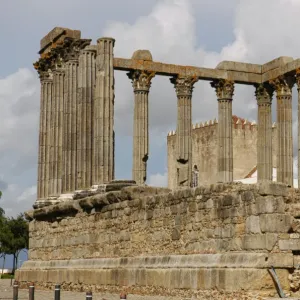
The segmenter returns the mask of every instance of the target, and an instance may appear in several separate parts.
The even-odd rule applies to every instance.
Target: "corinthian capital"
[[[259,84],[254,87],[256,87],[255,94],[257,101],[258,105],[271,104],[274,88],[268,84]]]
[[[297,70],[296,68],[296,73],[295,77],[298,89],[299,91],[300,87],[300,68],[298,68]]]
[[[154,72],[144,71],[134,70],[127,73],[128,78],[131,79],[133,88],[134,88],[134,91],[144,91],[149,92],[149,91],[151,84],[151,80],[155,75],[155,73]]]
[[[234,92],[234,83],[235,82],[223,79],[221,79],[219,80],[214,80],[211,84],[212,87],[215,88],[218,100],[219,99],[232,99]]]
[[[289,75],[284,75],[286,76],[280,76],[277,78],[269,81],[270,85],[272,85],[276,91],[277,92],[277,96],[291,96],[292,94],[292,88],[295,83],[295,79],[294,77]]]
[[[79,56],[81,50],[90,45],[91,41],[90,39],[81,39],[67,38],[64,40],[64,44],[62,48],[62,56],[65,61],[74,60],[78,60]]]
[[[199,78],[190,76],[191,77],[183,77],[175,76],[169,80],[173,83],[175,87],[176,91],[177,97],[184,96],[192,96],[192,92],[194,87],[194,83],[198,81],[198,79]]]

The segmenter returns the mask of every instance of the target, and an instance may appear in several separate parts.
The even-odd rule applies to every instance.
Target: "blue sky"
[[[110,36],[116,39],[115,56],[129,58],[136,49],[150,49],[154,60],[185,65],[194,65],[214,68],[221,60],[232,60],[256,63],[264,63],[279,56],[290,56],[297,58],[300,52],[299,26],[300,0],[253,0],[249,1],[227,0],[151,0],[147,1],[135,0],[51,0],[12,0],[2,2],[0,14],[0,34],[2,43],[0,61],[0,188],[4,192],[0,204],[10,216],[31,208],[36,196],[37,155],[39,104],[39,80],[32,64],[38,57],[40,39],[56,26],[82,30],[82,38],[92,38],[95,44],[97,37]],[[150,155],[148,165],[148,183],[154,185],[167,185],[167,166],[166,137],[168,132],[176,128],[176,98],[175,91],[168,78],[154,77],[150,93]],[[131,84],[125,73],[116,72],[115,126],[116,138],[116,179],[131,178],[133,111],[133,94]],[[217,103],[215,93],[208,82],[198,82],[195,86],[193,97],[193,122],[205,121],[217,117]],[[251,120],[256,120],[256,105],[253,87],[236,85],[232,113]],[[293,105],[296,112],[296,89],[295,87]]]

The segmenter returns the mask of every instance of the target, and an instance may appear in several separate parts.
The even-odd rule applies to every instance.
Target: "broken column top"
[[[81,31],[79,30],[74,30],[67,28],[60,27],[56,27],[53,29],[41,40],[40,44],[41,50],[40,48],[39,54],[43,54],[49,52],[50,50],[54,45],[54,44],[63,42],[65,38],[69,38],[80,39],[81,37]]]

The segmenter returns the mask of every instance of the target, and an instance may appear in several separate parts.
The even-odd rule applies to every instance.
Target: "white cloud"
[[[34,72],[27,69],[20,69],[15,73],[0,80],[0,106],[1,104],[0,115],[1,124],[0,129],[0,154],[2,154],[0,160],[3,159],[3,153],[7,151],[24,155],[24,157],[36,148],[36,135],[33,133],[38,132],[37,123],[38,125],[39,93],[39,85],[36,74]]]
[[[1,122],[0,131],[0,158],[1,180],[4,184],[0,185],[3,193],[0,203],[7,213],[15,214],[31,207],[34,199],[31,199],[26,202],[24,197],[28,192],[27,187],[32,185],[36,181],[37,149],[39,110],[39,84],[37,76],[34,72],[27,69],[20,69],[15,73],[0,79],[0,118]],[[20,200],[24,200],[22,204],[17,204]]]
[[[194,9],[195,2],[176,0],[166,0],[159,3],[148,16],[141,17],[132,25],[119,22],[110,23],[109,27],[105,30],[105,34],[116,38],[116,45],[115,52],[116,56],[129,57],[136,49],[149,49],[152,53],[154,60],[181,64],[185,65],[189,64],[214,68],[220,61],[229,60],[257,63],[265,63],[279,56],[293,56],[297,57],[300,46],[300,41],[297,37],[297,33],[300,23],[298,16],[299,1],[279,1],[275,2],[271,0],[263,1],[255,0],[250,2],[242,1],[236,6],[234,22],[235,26],[233,42],[227,44],[218,52],[205,51],[201,43],[196,40],[196,30],[195,26],[197,14]],[[176,128],[176,98],[174,90],[170,82],[154,77],[150,94],[150,125],[153,132],[157,131],[165,136],[168,130]],[[193,97],[193,122],[208,120],[217,116],[217,103],[215,93],[207,82],[198,82],[195,86]],[[133,95],[129,80],[118,83],[116,103],[118,109],[118,96],[122,95],[122,105],[116,114],[116,129],[122,134],[132,134],[132,103]],[[254,87],[236,85],[233,106],[233,113],[248,119],[257,119],[257,108],[254,93]],[[157,144],[157,136],[150,141]],[[120,113],[125,111],[130,112],[125,116]],[[281,22],[277,22],[279,15]],[[129,128],[126,124],[130,124]]]
[[[162,174],[158,173],[151,175],[150,176],[148,185],[150,186],[167,187],[168,183],[168,177],[167,170],[166,172]]]
[[[37,190],[37,186],[35,185],[25,189],[20,196],[17,197],[17,202],[25,202],[30,201],[28,202],[33,203],[36,199]]]
[[[110,36],[116,38],[115,55],[129,58],[136,49],[150,49],[154,60],[185,65],[193,65],[213,68],[223,60],[231,60],[258,63],[264,63],[279,56],[299,56],[300,41],[297,37],[300,20],[298,16],[300,0],[254,0],[250,1],[196,0],[163,0],[153,2],[154,6],[150,12],[145,12],[151,7],[147,1],[147,10],[142,10],[141,1],[132,1],[123,6],[131,12],[127,19],[122,15],[115,17],[114,10],[107,7],[100,23],[90,25],[85,20],[98,17],[99,11],[96,7],[104,4],[93,0],[95,8],[91,18],[90,11],[83,2],[77,1],[74,11],[68,15],[68,25],[64,13],[55,14],[55,20],[47,18],[42,25],[50,31],[53,23],[69,27],[83,28],[83,37]],[[34,198],[34,187],[36,178],[39,100],[39,82],[36,72],[20,68],[17,72],[0,79],[0,165],[2,186],[6,186],[0,204],[8,208],[15,206],[16,210],[29,208],[31,204],[29,199]],[[167,77],[154,77],[150,93],[150,138],[151,148],[161,152],[160,157],[165,156],[167,132],[176,128],[177,101],[174,88]],[[125,75],[118,72],[116,76],[115,120],[116,136],[131,136],[133,124],[133,93],[130,81]],[[217,117],[217,104],[215,92],[207,82],[198,82],[195,86],[193,97],[193,122],[203,121]],[[249,119],[256,119],[256,106],[253,87],[236,85],[233,106],[233,113]],[[149,185],[167,185],[165,169],[166,162],[151,160],[154,150],[150,155],[150,162],[155,165],[149,177]],[[204,30],[209,32],[208,36],[213,41],[224,40],[222,28],[233,22],[233,32],[227,32],[229,39],[220,49],[206,50],[207,40],[198,40]],[[36,35],[39,31],[34,24],[37,19],[27,19],[22,13],[18,21],[28,25]],[[31,4],[36,16],[41,16],[44,7],[40,1],[31,0]],[[121,154],[123,159],[131,149],[131,139],[127,139],[128,143],[122,145]],[[138,15],[131,10],[136,7],[137,2],[142,13],[133,22],[133,17]],[[26,65],[32,57],[24,56],[22,65]],[[297,134],[297,124],[295,119],[293,128],[295,139]],[[13,26],[7,26],[7,36],[12,36],[11,31]],[[207,24],[198,22],[206,16]],[[102,31],[98,30],[104,23],[108,24]],[[78,12],[83,14],[78,24]],[[33,42],[35,48],[38,44],[38,39]],[[6,16],[5,22],[13,17]],[[296,155],[297,144],[293,149]],[[294,97],[293,105],[298,100]],[[222,19],[223,15],[227,16],[226,20]],[[116,18],[123,21],[113,21]]]

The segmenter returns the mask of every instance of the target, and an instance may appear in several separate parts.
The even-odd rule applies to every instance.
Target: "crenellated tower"
[[[217,150],[218,136],[218,128],[219,124],[217,119],[215,119],[193,124],[192,129],[192,165],[197,167],[199,173],[198,178],[199,184],[210,183],[214,183],[218,181],[217,173],[217,160],[218,154]],[[255,121],[251,122],[245,119],[233,115],[232,120],[233,159],[234,168],[233,169],[233,180],[244,178],[251,170],[257,166],[257,151],[258,127]],[[168,165],[168,188],[176,188],[176,142],[177,132],[174,131],[169,132],[167,137]],[[276,124],[273,122],[272,129],[272,164],[275,169],[276,167],[276,142],[277,144]]]

